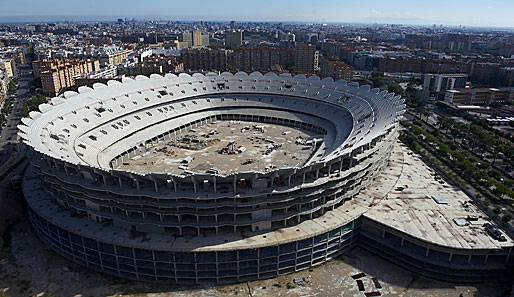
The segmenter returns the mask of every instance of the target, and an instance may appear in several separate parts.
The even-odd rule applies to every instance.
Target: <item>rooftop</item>
[[[508,241],[501,242],[492,238],[486,231],[484,224],[490,224],[495,225],[489,217],[477,207],[469,197],[457,187],[452,186],[445,181],[433,170],[406,148],[402,147],[393,154],[393,159],[400,157],[399,151],[404,158],[402,172],[393,190],[371,210],[363,215],[369,218],[410,235],[418,239],[434,244],[442,246],[465,249],[493,249],[513,245],[514,241],[503,232],[502,233]],[[431,196],[441,196],[448,204],[438,204]],[[458,226],[454,220],[465,219],[468,223],[464,226]],[[366,195],[368,190],[361,193]]]

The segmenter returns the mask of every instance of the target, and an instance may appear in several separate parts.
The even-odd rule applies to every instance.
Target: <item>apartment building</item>
[[[6,74],[9,79],[14,77],[15,75],[16,77],[16,67],[15,60],[13,59],[0,59],[0,69],[4,69]]]
[[[328,58],[322,58],[320,64],[320,75],[322,78],[329,77],[333,78],[335,82],[336,81],[342,79],[348,82],[352,81],[353,77],[353,67],[343,62]]]
[[[239,31],[235,32],[226,32],[225,35],[225,45],[228,47],[238,47],[242,45],[243,35],[242,36],[242,31]]]
[[[219,49],[215,50],[213,49],[205,48],[203,49],[189,49],[181,51],[181,59],[184,65],[183,66],[185,70],[227,70],[227,66],[229,58],[229,50]]]
[[[49,96],[55,96],[64,89],[74,86],[75,82],[73,78],[81,74],[91,73],[100,69],[99,61],[88,59],[86,60],[67,60],[57,61],[53,64],[47,65],[43,70],[42,68],[40,74],[43,93]]]
[[[319,53],[314,45],[308,44],[300,44],[296,46],[295,57],[295,72],[302,73],[311,73],[315,72],[318,68],[319,64]]]
[[[263,47],[257,48],[236,48],[233,53],[232,60],[232,68],[238,70],[246,71],[265,70],[272,70],[278,68],[277,66],[283,66],[292,65],[295,61],[295,49],[289,48]]]

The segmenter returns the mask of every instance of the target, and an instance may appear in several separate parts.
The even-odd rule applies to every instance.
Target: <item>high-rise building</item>
[[[12,78],[12,77],[16,76],[16,67],[14,59],[0,59],[0,68],[4,69],[6,73],[8,78]]]
[[[187,47],[191,47],[193,45],[192,34],[190,33],[184,32],[186,33],[181,33],[179,36],[179,41],[182,42],[186,43],[187,41]]]
[[[221,49],[216,50],[207,48],[202,49],[190,49],[181,51],[181,58],[184,65],[184,70],[226,70],[229,56],[229,51]]]
[[[234,50],[232,62],[233,69],[246,71],[261,70],[272,70],[279,67],[273,67],[275,66],[287,66],[294,63],[295,55],[295,50],[291,48],[261,47],[259,48],[237,48]]]
[[[99,70],[99,61],[95,60],[96,61],[89,60],[79,60],[55,61],[54,64],[48,64],[45,69],[41,71],[40,75],[41,79],[43,93],[49,96],[55,96],[64,89],[74,86],[75,82],[73,78],[79,75]]]
[[[225,45],[228,47],[237,47],[242,45],[242,31],[239,31],[235,32],[226,32],[225,35]]]
[[[192,36],[193,46],[202,46],[202,32],[200,31],[193,31]]]
[[[304,73],[313,73],[318,67],[319,52],[317,51],[315,46],[310,44],[300,44],[296,46],[295,57],[295,72]]]
[[[321,59],[320,73],[321,77],[325,78],[326,77],[331,77],[336,81],[342,79],[348,82],[352,81],[353,77],[353,67],[343,62],[342,62],[327,58]]]

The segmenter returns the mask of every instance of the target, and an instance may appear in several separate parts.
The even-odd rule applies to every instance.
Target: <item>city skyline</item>
[[[128,18],[183,21],[197,20],[212,21],[225,21],[304,22],[327,23],[384,23],[430,25],[434,24],[454,26],[505,27],[514,27],[514,20],[509,13],[514,10],[514,2],[506,1],[489,1],[486,6],[476,0],[447,2],[438,0],[424,3],[415,3],[407,1],[384,2],[376,1],[369,1],[357,3],[330,0],[314,6],[312,2],[304,0],[275,2],[267,0],[249,3],[242,3],[231,0],[225,0],[214,2],[199,0],[193,6],[184,2],[172,3],[158,0],[149,2],[129,1],[122,2],[118,0],[102,2],[96,0],[87,2],[79,1],[69,1],[65,3],[55,0],[43,1],[21,0],[19,1],[6,1],[0,14],[0,22],[91,21],[113,21],[119,18]]]

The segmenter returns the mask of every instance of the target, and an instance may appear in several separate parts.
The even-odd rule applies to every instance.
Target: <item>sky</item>
[[[202,20],[207,21],[290,21],[324,23],[338,22],[345,23],[368,23],[461,25],[466,26],[501,27],[514,27],[514,0],[427,0],[423,1],[417,0],[360,0],[354,1],[338,0],[210,0],[99,0],[0,0],[0,22],[76,21],[112,21],[118,18],[133,18],[151,20],[156,19],[180,21]]]

